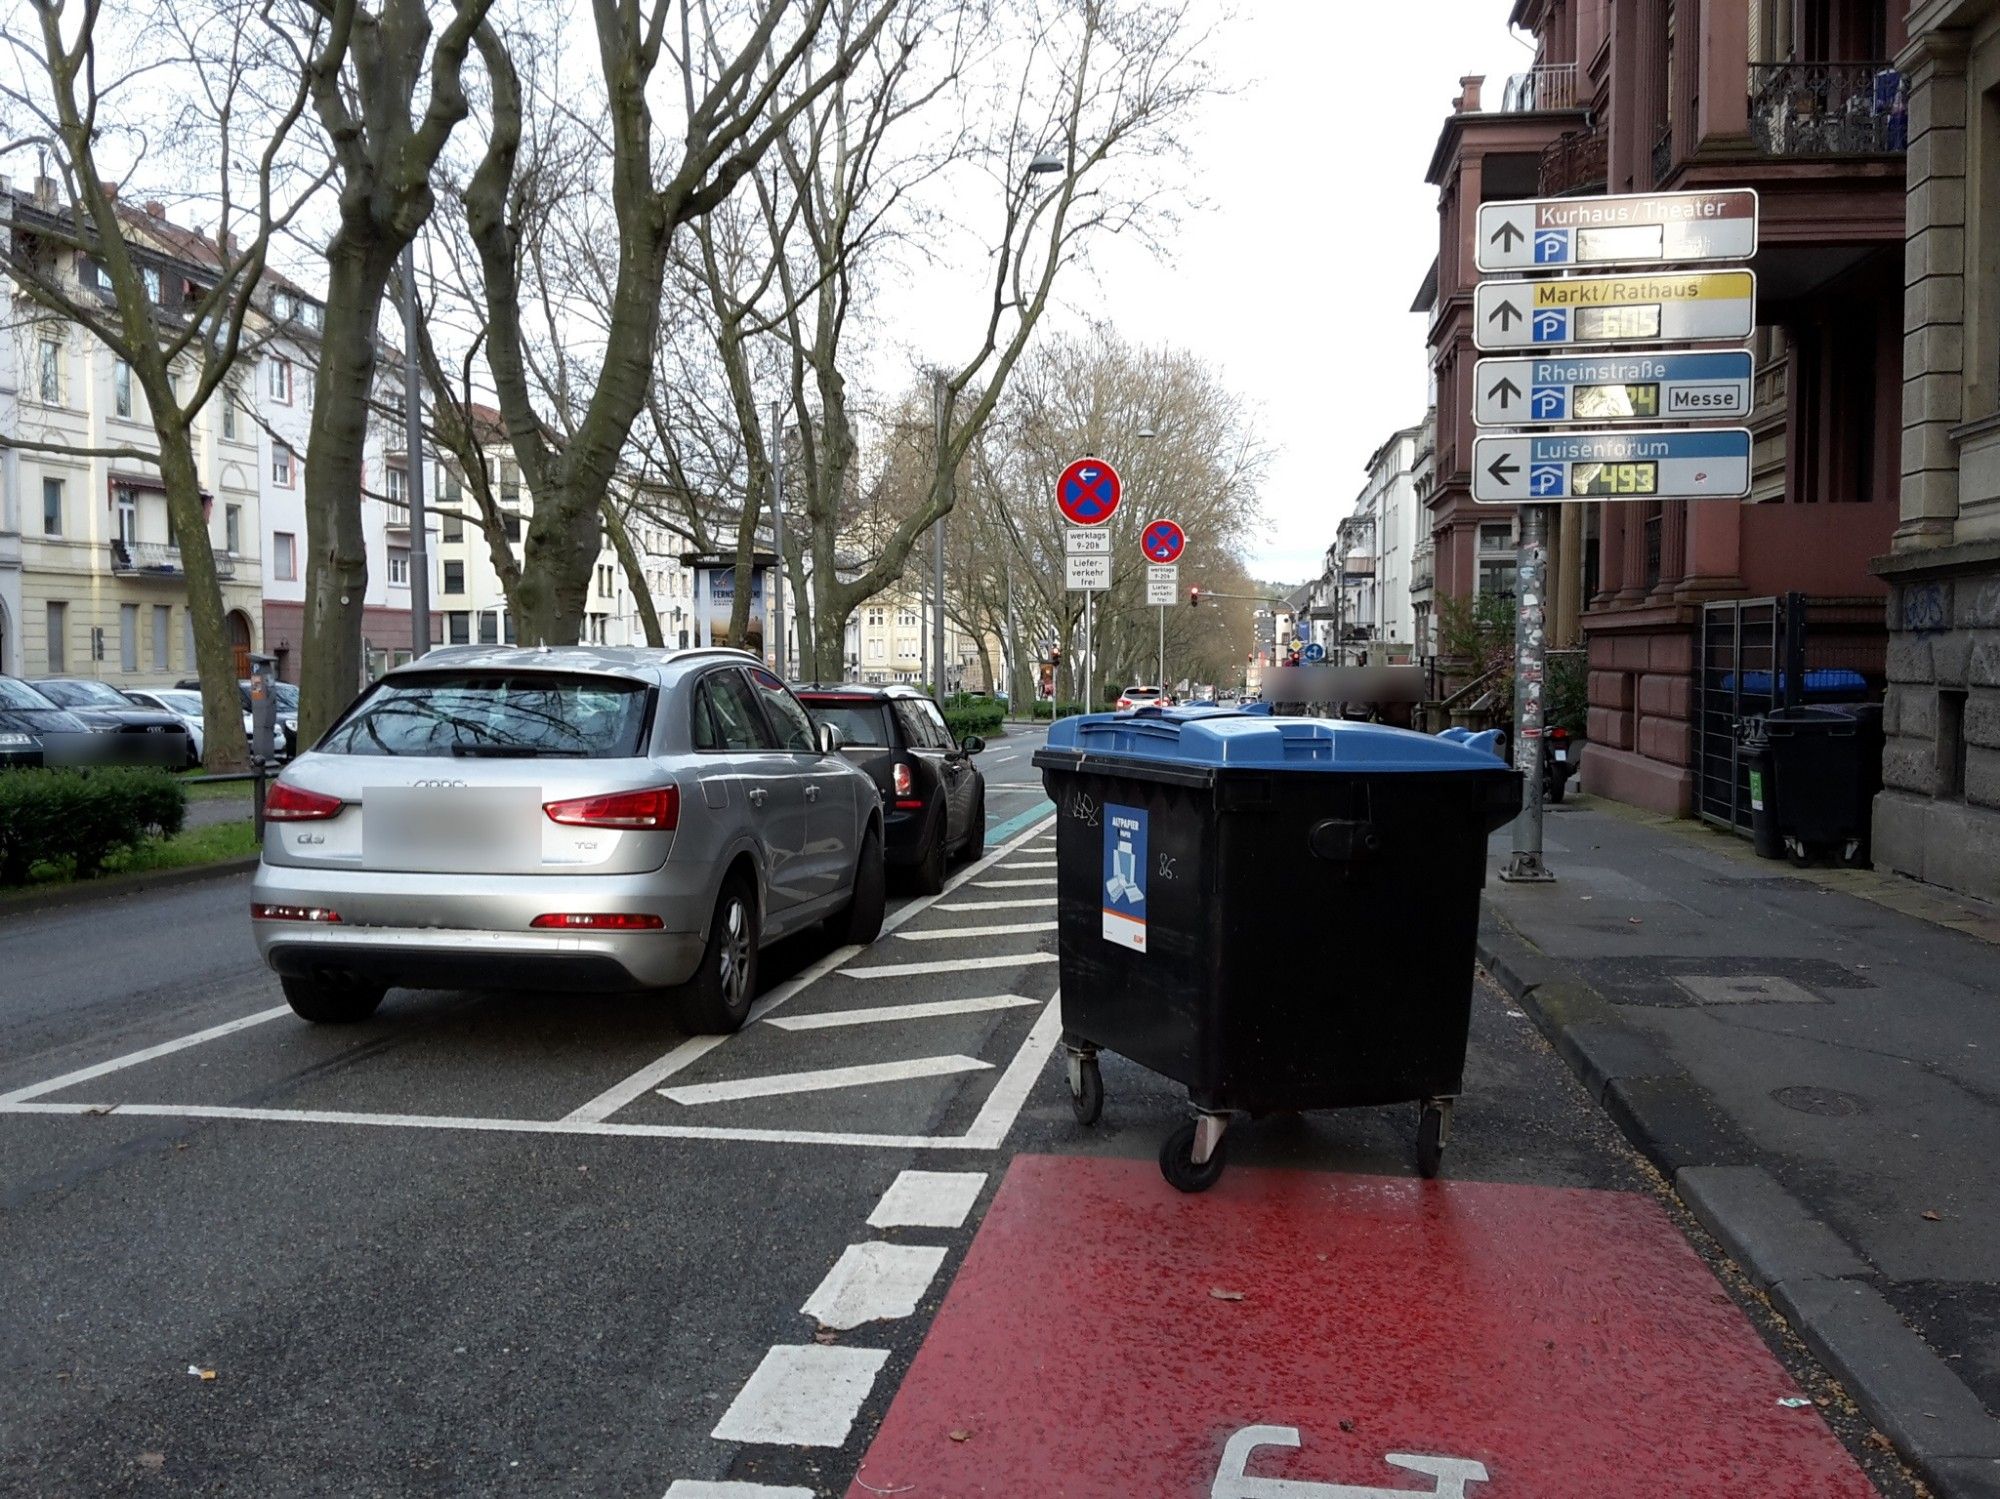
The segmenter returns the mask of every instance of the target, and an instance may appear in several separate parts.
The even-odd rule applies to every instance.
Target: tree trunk
[[[211,772],[238,772],[248,767],[248,747],[244,735],[238,672],[228,635],[225,610],[216,573],[207,520],[202,511],[200,478],[186,426],[161,433],[158,463],[187,581],[188,602],[204,711],[204,722],[211,727],[204,737],[204,768]]]
[[[628,531],[615,505],[607,499],[603,509],[604,520],[638,607],[647,644],[654,648],[662,648],[664,643],[657,611],[644,575],[642,562],[632,545]]]

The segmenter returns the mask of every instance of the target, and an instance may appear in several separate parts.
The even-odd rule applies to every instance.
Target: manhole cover
[[[1794,1085],[1773,1090],[1769,1096],[1781,1106],[1799,1112],[1818,1116],[1845,1117],[1866,1112],[1868,1104],[1857,1095],[1830,1088],[1801,1085]]]
[[[1709,1005],[1759,1003],[1825,1003],[1820,998],[1796,982],[1775,974],[1750,973],[1746,974],[1677,974],[1674,981],[1699,1003]]]

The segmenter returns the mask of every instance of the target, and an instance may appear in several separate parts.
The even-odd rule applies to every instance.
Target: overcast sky
[[[1210,205],[1185,225],[1173,265],[1159,265],[1121,244],[1100,251],[1095,285],[1068,287],[1072,304],[1096,298],[1096,310],[1135,340],[1184,344],[1222,368],[1228,384],[1261,407],[1263,434],[1275,453],[1266,488],[1267,536],[1251,557],[1257,575],[1288,582],[1316,574],[1336,524],[1363,485],[1365,461],[1393,430],[1422,421],[1428,388],[1423,318],[1407,312],[1437,248],[1436,190],[1422,178],[1462,74],[1485,74],[1487,107],[1496,107],[1505,78],[1533,62],[1527,39],[1507,30],[1508,0],[1409,0],[1384,6],[1355,0],[1242,0],[1237,20],[1218,37],[1215,62],[1241,89],[1211,105],[1197,139],[1197,189]]]

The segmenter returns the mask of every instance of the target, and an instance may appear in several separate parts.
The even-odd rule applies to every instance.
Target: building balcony
[[[173,544],[128,542],[114,538],[108,543],[113,576],[182,580],[186,574],[179,547]],[[228,579],[235,577],[236,559],[233,553],[217,550],[212,554],[217,578]]]
[[[1575,63],[1536,66],[1527,72],[1511,75],[1504,88],[1501,107],[1502,112],[1514,113],[1571,110],[1579,107],[1577,99],[1577,68]]]
[[[1601,129],[1568,131],[1542,149],[1538,166],[1538,191],[1543,196],[1563,196],[1604,191],[1608,178],[1607,133]]]
[[[1901,77],[1887,61],[1752,63],[1749,70],[1749,126],[1755,148],[1767,157],[1798,158],[1852,155],[1899,155],[1907,150],[1908,136],[1905,97]]]
[[[1652,180],[1656,186],[1664,182],[1672,169],[1673,159],[1673,133],[1670,125],[1655,143],[1651,153]]]

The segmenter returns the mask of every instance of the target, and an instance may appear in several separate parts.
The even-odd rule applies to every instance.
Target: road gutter
[[[20,894],[0,896],[0,917],[64,908],[254,872],[259,863],[259,855],[247,855],[177,868],[74,882],[39,891],[25,891]]]

